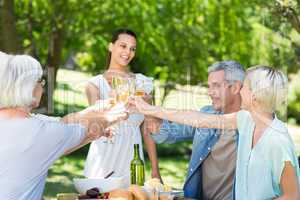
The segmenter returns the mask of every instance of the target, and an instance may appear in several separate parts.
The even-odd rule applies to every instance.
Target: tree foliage
[[[286,31],[282,34],[275,35],[280,32],[281,27],[273,25],[276,23],[283,24],[281,19],[270,20],[274,13],[274,9],[265,9],[275,7],[277,1],[257,1],[253,3],[247,3],[236,0],[211,1],[199,0],[160,0],[156,1],[134,0],[125,1],[111,0],[66,0],[60,1],[48,0],[1,0],[5,2],[14,2],[14,14],[17,31],[24,51],[36,56],[46,65],[62,65],[72,52],[82,58],[89,56],[88,62],[84,62],[83,69],[96,73],[104,69],[107,46],[112,32],[119,27],[128,27],[137,32],[139,39],[137,56],[132,65],[133,70],[142,72],[171,81],[183,83],[187,80],[187,76],[189,72],[191,83],[205,80],[207,66],[215,61],[227,59],[235,59],[247,66],[263,62],[278,65],[278,56],[287,56],[292,60],[294,56],[290,49],[292,44],[284,38],[291,31]],[[10,35],[2,31],[2,37]]]
[[[108,44],[113,31],[121,27],[127,27],[132,29],[138,34],[138,53],[131,67],[134,72],[141,72],[154,77],[164,83],[196,84],[205,81],[207,77],[207,67],[214,62],[222,60],[237,60],[247,67],[257,64],[267,64],[284,69],[289,72],[295,72],[299,67],[300,54],[299,23],[298,17],[300,4],[298,0],[255,0],[251,1],[229,0],[159,0],[155,1],[147,0],[130,0],[124,1],[111,0],[0,0],[0,12],[1,16],[0,31],[0,48],[6,51],[23,51],[31,54],[38,58],[45,66],[52,69],[54,80],[59,66],[63,66],[70,56],[74,55],[80,69],[96,74],[104,70]],[[12,5],[12,9],[7,9],[5,5]],[[6,23],[7,18],[12,23]]]

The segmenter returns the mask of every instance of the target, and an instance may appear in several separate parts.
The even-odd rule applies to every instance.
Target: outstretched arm
[[[74,124],[80,124],[85,127],[86,127],[86,133],[84,138],[79,145],[65,152],[65,154],[68,154],[85,145],[93,140],[97,139],[102,136],[106,136],[107,130],[106,132],[106,128],[110,126],[114,123],[120,120],[127,119],[128,115],[125,111],[125,107],[122,105],[117,105],[111,108],[102,110],[96,109],[98,105],[94,105],[96,106],[90,107],[80,112],[76,113],[72,113],[66,116],[61,119],[61,122],[65,123]]]
[[[148,115],[162,119],[164,119],[175,122],[191,126],[198,128],[206,128],[229,129],[237,129],[236,117],[236,113],[226,114],[223,115],[207,114],[196,111],[187,111],[175,109],[168,109],[157,106],[153,106],[147,103],[140,97],[136,97],[129,102],[135,107],[134,109],[143,114]]]
[[[88,83],[85,88],[85,91],[89,105],[93,105],[97,102],[96,101],[100,99],[100,94],[99,90],[94,84],[90,83]],[[68,150],[69,151],[65,152],[65,155],[72,153],[72,152],[77,150],[96,139],[98,138],[90,132],[89,131],[86,135],[86,136],[82,142],[80,144],[73,148]],[[62,122],[69,123],[76,123],[78,122],[80,117],[78,113],[72,113],[68,115],[67,115],[61,119]]]

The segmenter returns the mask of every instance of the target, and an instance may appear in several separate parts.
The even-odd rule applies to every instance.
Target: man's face
[[[231,87],[229,83],[225,80],[225,75],[224,70],[220,70],[215,72],[211,72],[208,77],[208,94],[212,100],[212,104],[215,110],[219,111],[223,111],[226,110],[226,106],[230,104],[232,101],[234,97],[232,92],[230,88]]]

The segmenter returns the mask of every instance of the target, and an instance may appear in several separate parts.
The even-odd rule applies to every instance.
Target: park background
[[[59,116],[85,108],[88,104],[84,94],[84,87],[88,78],[104,71],[108,45],[112,32],[118,28],[126,27],[136,31],[138,38],[138,44],[136,56],[130,67],[133,72],[147,74],[155,79],[155,104],[186,109],[198,109],[202,106],[211,103],[206,93],[207,67],[215,62],[223,60],[237,60],[247,68],[253,65],[260,64],[273,66],[282,70],[288,75],[289,79],[288,103],[279,116],[288,123],[289,129],[299,152],[300,148],[300,22],[300,0],[294,0],[155,0],[10,0],[0,0],[0,50],[9,53],[24,53],[32,55],[40,61],[44,68],[47,85],[41,108],[37,111]],[[54,199],[58,192],[73,192],[72,178],[82,176],[83,163],[88,150],[88,145],[82,149],[58,160],[49,172],[45,192],[46,199]],[[175,187],[182,187],[191,150],[191,141],[168,145],[158,145],[158,151],[163,181]],[[146,159],[147,174],[149,178],[149,161]]]

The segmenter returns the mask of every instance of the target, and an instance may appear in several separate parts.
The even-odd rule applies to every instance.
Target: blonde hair
[[[270,112],[272,113],[279,109],[281,106],[286,104],[287,98],[287,85],[288,81],[287,78],[283,72],[279,70],[266,66],[257,65],[259,66],[254,66],[250,68],[246,71],[246,79],[249,83],[250,90],[251,90],[255,97],[256,101],[260,103],[263,107],[266,112]]]

